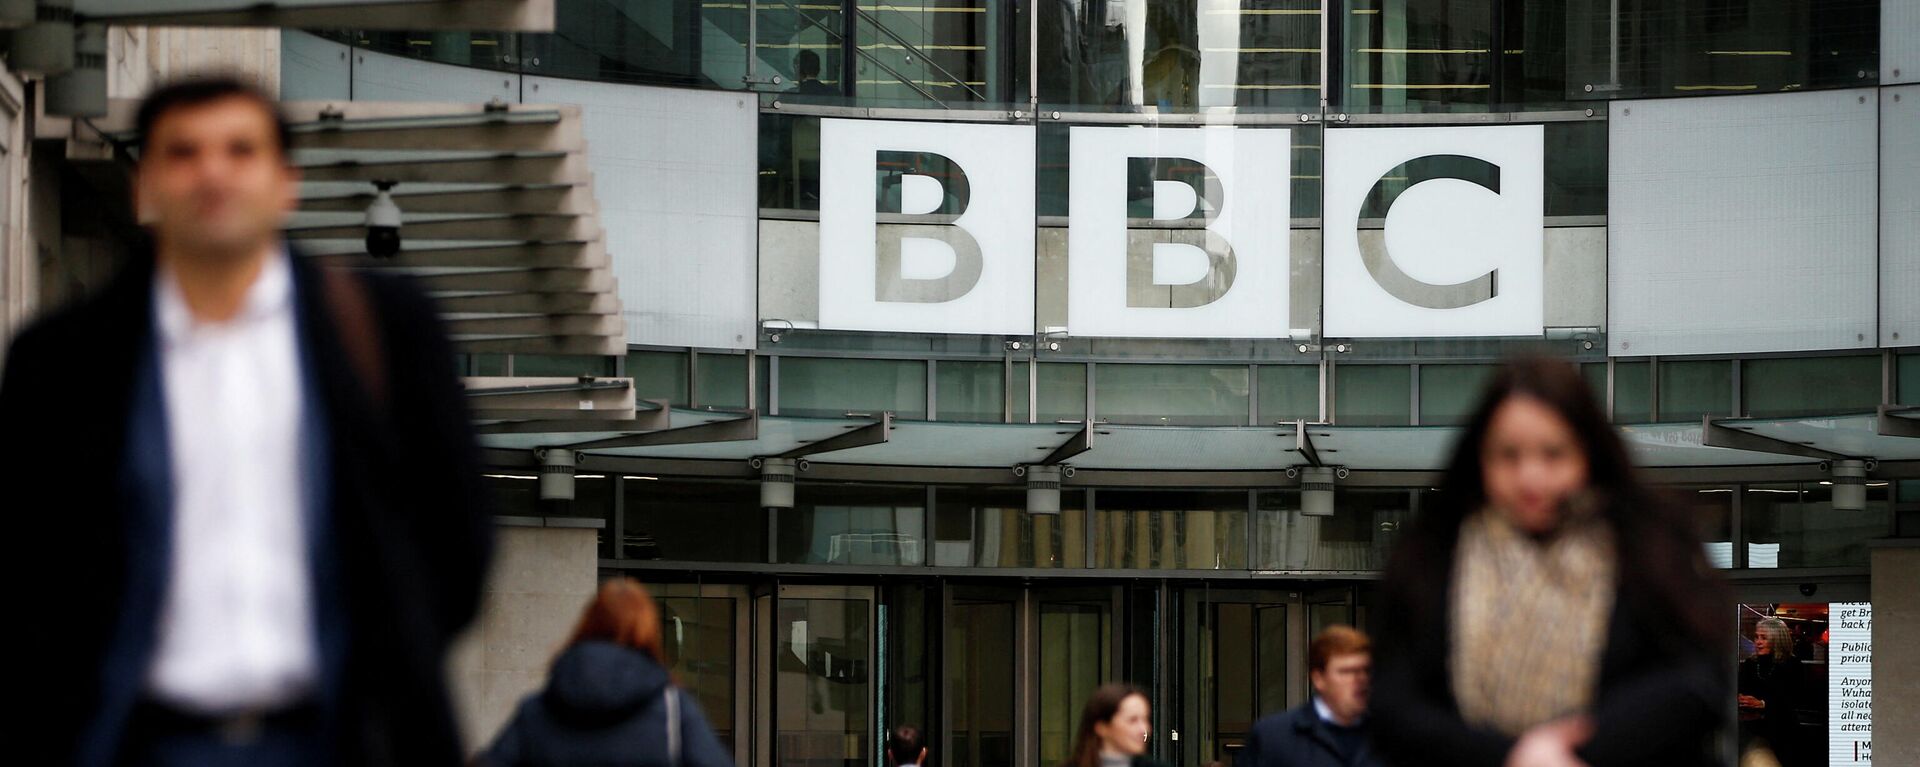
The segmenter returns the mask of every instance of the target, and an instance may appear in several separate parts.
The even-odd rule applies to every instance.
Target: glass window
[[[1248,418],[1248,368],[1243,365],[1119,364],[1102,363],[1095,366],[1095,395],[1096,417],[1118,424],[1175,425],[1245,425]]]
[[[1011,420],[1015,423],[1027,423],[1029,419],[1030,399],[1031,371],[1027,362],[1017,361],[1012,364],[1009,384],[1011,388],[1012,414]]]
[[[1258,371],[1259,390],[1258,395],[1259,423],[1263,425],[1300,420],[1321,421],[1319,405],[1319,365],[1285,365],[1280,366],[1261,366]]]
[[[668,399],[672,405],[685,407],[688,403],[688,354],[676,352],[634,351],[626,355],[626,373],[633,379],[636,398],[641,400],[650,399]]]
[[[1150,107],[1163,111],[1218,106],[1257,107],[1275,111],[1316,109],[1319,102],[1320,12],[1317,7],[1270,1],[1222,5],[1201,0],[1114,0],[1112,2],[1040,3],[1039,96],[1043,103],[1081,109]]]
[[[1874,412],[1881,400],[1881,364],[1878,355],[1813,357],[1743,360],[1742,365],[1743,403],[1748,417],[1766,418]]]
[[[1404,490],[1336,489],[1335,514],[1327,518],[1301,514],[1301,493],[1297,490],[1257,492],[1254,522],[1255,568],[1260,569],[1289,570],[1372,571],[1385,569],[1388,554],[1402,525],[1412,517],[1411,496]]]
[[[645,560],[767,562],[767,512],[760,508],[757,482],[672,481],[627,475],[621,481],[624,498],[622,550],[617,558]]]
[[[519,377],[579,377],[584,376],[605,377],[614,375],[614,357],[590,355],[549,355],[515,354],[512,360],[513,375]]]
[[[820,117],[814,117],[763,112],[759,118],[758,143],[759,167],[759,208],[770,209],[819,210],[820,154]]]
[[[1337,365],[1334,370],[1335,384],[1335,422],[1342,425],[1367,426],[1405,425],[1411,424],[1411,367],[1402,365]]]
[[[1373,0],[1350,0],[1345,4],[1343,66],[1345,108],[1349,111],[1380,112],[1425,112],[1487,109],[1491,102],[1492,72],[1494,67],[1491,0],[1406,0],[1390,3]]]
[[[1724,360],[1686,361],[1663,361],[1658,364],[1659,386],[1659,417],[1662,422],[1699,422],[1703,416],[1732,416],[1732,362]]]
[[[1603,119],[1586,121],[1547,123],[1544,128],[1545,156],[1545,216],[1601,216],[1607,214],[1608,125]]]
[[[1897,375],[1898,389],[1897,404],[1920,404],[1920,354],[1902,354],[1897,357]]]
[[[1710,6],[1683,7],[1654,0],[1575,0],[1567,5],[1566,44],[1569,94],[1580,99],[1766,92],[1872,85],[1878,72],[1878,0],[1721,0]]]
[[[979,489],[971,488],[940,488],[936,490],[933,554],[935,565],[952,566],[1053,568],[1085,566],[1085,494],[1080,490],[1062,490],[1061,497],[1062,514],[1028,514],[1024,488]]]
[[[1498,368],[1494,365],[1421,365],[1420,373],[1421,424],[1426,425],[1448,425],[1464,423],[1478,403],[1486,382]]]
[[[1607,365],[1603,363],[1586,363],[1580,365],[1581,374],[1586,381],[1596,402],[1598,402],[1604,414],[1607,408]]]
[[[1758,569],[1784,567],[1864,566],[1868,563],[1867,540],[1884,537],[1890,532],[1891,507],[1888,481],[1868,481],[1865,508],[1856,512],[1833,509],[1831,486],[1825,483],[1755,485],[1747,487],[1742,512],[1746,530],[1748,567]]]
[[[870,724],[878,686],[872,662],[876,632],[870,587],[819,588],[822,598],[788,596],[785,588],[775,603],[775,623],[771,627],[776,657],[772,664],[774,724],[778,747],[775,767],[873,767],[880,753]]]
[[[849,84],[845,75],[847,46],[843,45],[845,34],[843,5],[836,3],[741,2],[739,7],[755,7],[757,26],[756,66],[762,79],[781,78],[781,83],[762,85],[760,89],[778,94],[778,98],[804,103],[844,103]],[[740,24],[746,21],[746,13],[738,13]],[[707,3],[713,6],[734,5],[726,3]]]
[[[1616,361],[1614,365],[1614,386],[1613,420],[1618,423],[1646,423],[1652,421],[1652,365],[1648,362],[1624,362]]]
[[[698,405],[703,408],[733,410],[743,410],[749,408],[746,376],[748,355],[739,354],[703,353],[699,355],[696,376],[696,390]],[[759,384],[764,392],[766,358],[759,358],[760,370]]]
[[[801,484],[796,487],[796,508],[777,511],[778,561],[785,563],[817,563],[859,565],[919,565],[924,563],[926,489],[918,487]]]
[[[854,91],[864,103],[897,104],[903,106],[925,106],[955,102],[1006,102],[1012,63],[1005,43],[1010,39],[1008,26],[1016,20],[1009,0],[893,0],[877,5],[862,4],[857,29]]]
[[[507,376],[507,355],[501,354],[483,354],[474,354],[471,363],[473,376]]]
[[[1005,367],[1002,361],[982,362],[952,361],[943,360],[935,362],[936,394],[936,419],[945,421],[999,423],[1003,421],[1006,394]]]
[[[524,56],[521,69],[526,73],[594,80],[735,89],[745,87],[746,47],[749,37],[748,3],[696,3],[689,0],[638,3],[619,0],[568,0],[553,4],[554,33],[520,35]],[[776,28],[763,20],[761,28],[763,46]]]
[[[1129,491],[1114,490],[1098,492],[1094,526],[1096,567],[1134,569],[1241,569],[1247,566],[1246,516],[1247,496],[1243,491]]]
[[[1059,421],[1083,421],[1086,417],[1086,366],[1081,363],[1037,363],[1038,396],[1037,401],[1037,422],[1048,423]]]
[[[734,746],[734,679],[741,670],[735,650],[737,600],[744,599],[744,594],[691,584],[662,584],[649,580],[645,587],[653,594],[659,607],[663,626],[662,647],[667,658],[666,665],[680,688],[693,694],[722,746],[731,753]]]
[[[1686,486],[1667,489],[1669,498],[1680,508],[1685,508],[1698,524],[1698,532],[1705,548],[1709,564],[1719,568],[1732,568],[1735,564],[1733,545],[1732,512],[1735,488],[1723,486]]]
[[[888,410],[903,419],[924,419],[926,415],[926,364],[919,360],[883,360],[828,358],[784,357],[781,364],[780,413],[787,416],[844,417],[849,413],[866,413],[875,415]]]
[[[354,30],[318,33],[324,36],[349,45],[446,64],[496,70],[518,71],[520,64],[517,48],[519,35],[509,32],[428,31]]]

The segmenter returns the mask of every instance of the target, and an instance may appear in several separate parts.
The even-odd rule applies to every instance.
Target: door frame
[[[875,739],[868,754],[874,767],[883,767],[883,737],[879,730],[880,714],[885,686],[877,660],[878,646],[882,638],[878,617],[878,586],[871,584],[801,585],[776,583],[765,584],[764,591],[756,590],[755,609],[757,638],[756,669],[756,686],[759,692],[756,708],[760,714],[754,724],[754,739],[761,747],[756,749],[754,763],[760,767],[770,767],[778,762],[778,693],[776,656],[781,638],[773,633],[777,628],[779,599],[864,601],[868,636],[865,655],[868,683],[864,732]]]

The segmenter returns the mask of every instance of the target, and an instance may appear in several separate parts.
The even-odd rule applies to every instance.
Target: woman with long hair
[[[525,698],[480,762],[491,767],[516,767],[522,765],[634,765],[638,767],[732,767],[732,761],[712,732],[696,700],[678,690],[666,668],[661,614],[657,604],[638,581],[623,577],[605,581],[584,612],[565,648],[554,660],[546,688]]]
[[[1386,573],[1372,697],[1376,746],[1396,764],[1532,767],[1713,764],[1713,735],[1722,722],[1728,694],[1717,650],[1725,645],[1719,582],[1706,561],[1692,521],[1638,480],[1621,441],[1572,364],[1527,357],[1508,362],[1495,374],[1456,446],[1437,498],[1403,536]]]
[[[1061,767],[1167,767],[1146,754],[1151,729],[1149,701],[1143,691],[1129,684],[1110,683],[1101,686],[1092,693],[1083,710],[1070,756]]]

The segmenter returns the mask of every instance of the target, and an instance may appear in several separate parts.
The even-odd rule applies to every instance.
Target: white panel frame
[[[521,103],[522,75],[510,72],[499,72],[406,58],[356,48],[352,73],[352,99],[356,101],[388,101],[486,103],[497,98],[508,103]]]
[[[1888,347],[1920,345],[1920,84],[1880,89],[1879,170],[1879,249],[1880,345]]]
[[[1878,107],[1874,89],[1612,102],[1609,125],[1608,302],[1609,354],[1616,356],[1743,353],[1868,348],[1876,344],[1876,170]]]
[[[580,104],[600,219],[625,317],[628,344],[752,350],[756,344],[757,225],[757,111],[752,94],[618,84],[529,76],[524,79],[528,101]]]

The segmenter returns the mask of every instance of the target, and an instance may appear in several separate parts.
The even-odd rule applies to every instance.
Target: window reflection
[[[1320,8],[1302,0],[1058,0],[1041,6],[1040,80],[1038,90],[1041,102],[1079,107],[1148,107],[1163,111],[1220,106],[1265,107],[1290,110],[1317,107],[1320,87]]]
[[[1095,567],[1140,569],[1236,569],[1246,567],[1246,494],[1242,492],[1107,491],[1097,494],[1095,521]]]

